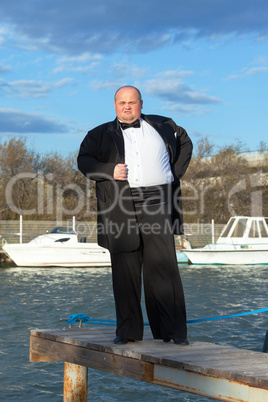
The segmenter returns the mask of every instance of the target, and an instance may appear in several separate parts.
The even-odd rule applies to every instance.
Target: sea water
[[[84,313],[92,318],[107,319],[115,319],[110,268],[0,268],[0,401],[62,401],[63,393],[63,362],[29,363],[29,338],[31,329],[65,328],[67,324],[59,320],[75,313]],[[223,315],[235,314],[268,307],[268,266],[195,266],[181,265],[179,268],[184,286],[188,319],[215,317]],[[189,341],[209,342],[262,352],[265,334],[268,329],[268,312],[239,317],[188,324]],[[89,401],[194,401],[203,402],[211,399],[167,388],[145,383],[103,372],[89,369]],[[145,322],[147,319],[144,306],[144,298],[142,298]]]

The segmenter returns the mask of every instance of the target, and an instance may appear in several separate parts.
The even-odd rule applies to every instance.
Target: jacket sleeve
[[[116,163],[105,163],[100,160],[100,139],[102,136],[101,129],[98,127],[88,132],[88,133],[82,142],[80,148],[77,160],[78,165],[78,169],[86,176],[90,179],[97,181],[109,180],[113,180],[113,176],[114,170]]]
[[[192,154],[193,146],[192,142],[186,131],[181,127],[176,125],[176,124],[172,119],[170,124],[171,124],[176,135],[176,154],[174,160],[174,171],[177,178],[180,179],[182,178],[186,171],[190,162]]]

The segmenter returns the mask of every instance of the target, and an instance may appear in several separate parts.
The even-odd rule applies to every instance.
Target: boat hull
[[[188,258],[190,264],[203,265],[211,265],[215,264],[220,265],[255,265],[268,264],[268,250],[256,250],[252,249],[238,250],[218,250],[193,249],[189,250],[184,250],[184,253]]]
[[[177,262],[180,264],[180,263],[185,264],[189,263],[188,262],[188,259],[184,252],[180,251],[176,251]]]
[[[35,245],[27,243],[25,244],[7,244],[3,246],[3,249],[8,256],[14,261],[17,266],[24,267],[73,267],[110,266],[111,264],[109,251],[101,247],[94,243],[79,243],[76,245],[67,245],[58,243],[47,245]]]

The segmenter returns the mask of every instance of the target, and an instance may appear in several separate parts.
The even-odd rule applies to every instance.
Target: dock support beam
[[[70,363],[64,362],[64,383],[63,402],[87,402],[88,385],[88,368],[86,367]]]

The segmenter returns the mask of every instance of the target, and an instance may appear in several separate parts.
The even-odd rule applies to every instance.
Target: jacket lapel
[[[122,132],[119,124],[117,118],[112,122],[111,122],[109,127],[108,128],[108,132],[114,140],[118,152],[117,159],[118,157],[117,162],[119,163],[123,163],[125,162],[125,158],[124,141]]]

